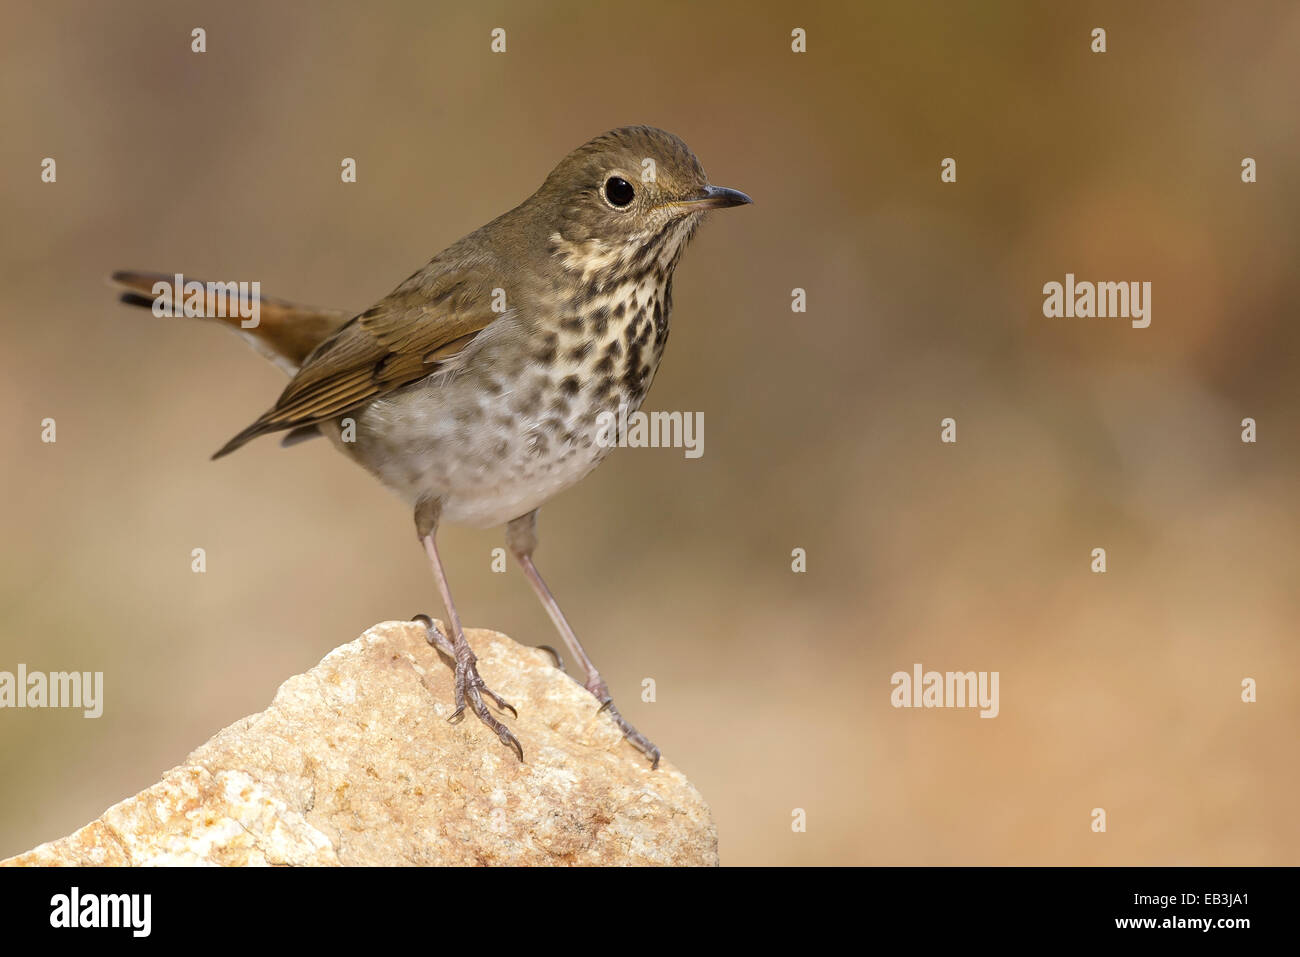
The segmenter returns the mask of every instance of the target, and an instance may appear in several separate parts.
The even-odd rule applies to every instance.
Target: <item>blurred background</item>
[[[0,669],[104,671],[105,713],[0,710],[0,857],[65,834],[156,779],[217,730],[267,706],[279,684],[377,621],[442,611],[406,507],[322,441],[287,450],[266,439],[214,464],[208,456],[273,402],[285,380],[226,330],[121,307],[105,279],[115,267],[260,281],[265,295],[361,311],[451,242],[527,197],[566,152],[612,126],[647,122],[683,136],[715,182],[749,191],[756,205],[711,219],[677,270],[672,339],[645,408],[704,412],[704,457],[688,461],[679,449],[625,449],[542,511],[539,564],[626,712],[700,788],[715,812],[725,864],[1294,864],[1300,861],[1297,440],[1300,7],[1293,3],[609,3],[2,3],[1,276]],[[489,570],[501,532],[447,529],[440,540],[463,618],[530,644],[558,642],[520,573]],[[1001,714],[891,708],[890,675],[918,661],[927,669],[1000,671]],[[1081,279],[1152,282],[1152,324],[1042,317],[1044,282]],[[939,443],[940,419],[957,420],[957,445]],[[340,183],[342,157],[358,159],[358,183]],[[489,31],[507,29],[507,53],[489,53]],[[1090,572],[1092,548],[1107,548],[1108,573]],[[1258,444],[1239,441],[1245,416],[1258,420]],[[657,679],[658,702],[639,701],[642,677]],[[1108,53],[1090,53],[1092,28],[1106,28]],[[1258,680],[1259,703],[1240,702],[1244,677]],[[1089,830],[1094,806],[1108,810],[1108,833]],[[193,27],[207,29],[207,53],[189,52]],[[57,184],[39,181],[44,156],[57,159]],[[57,444],[40,442],[42,418],[57,419]],[[942,158],[957,159],[957,183],[940,183]],[[807,289],[808,313],[791,313],[792,288]],[[1258,160],[1258,184],[1240,181],[1245,156]],[[790,52],[792,28],[807,30],[807,54]],[[207,549],[207,574],[191,572],[192,548]],[[807,549],[807,573],[791,572],[791,549]],[[791,832],[792,809],[807,811],[807,833]]]

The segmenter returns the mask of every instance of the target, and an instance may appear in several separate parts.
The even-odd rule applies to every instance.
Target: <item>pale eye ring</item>
[[[635,196],[635,190],[629,182],[619,176],[612,176],[604,183],[604,196],[608,203],[616,208],[624,208],[631,204]]]

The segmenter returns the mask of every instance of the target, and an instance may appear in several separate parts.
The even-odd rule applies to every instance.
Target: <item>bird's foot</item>
[[[450,641],[427,615],[417,615],[413,620],[424,624],[428,642],[452,659],[455,665],[455,710],[448,720],[454,724],[462,720],[467,706],[508,747],[514,751],[520,761],[524,760],[522,746],[510,730],[491,713],[483,699],[487,697],[502,712],[508,711],[517,719],[517,710],[489,688],[478,673],[476,658],[462,634]]]
[[[625,739],[651,760],[651,770],[657,769],[661,755],[660,750],[623,717],[616,707],[606,685],[597,673],[588,678],[585,688],[601,703],[600,711],[608,712],[623,733]]]

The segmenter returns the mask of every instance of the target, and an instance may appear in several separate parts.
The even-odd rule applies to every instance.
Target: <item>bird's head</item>
[[[747,204],[753,201],[740,191],[710,184],[698,159],[679,137],[654,127],[634,126],[612,130],[597,137],[570,153],[551,173],[533,199],[551,212],[547,219],[554,226],[550,240],[551,252],[560,257],[566,268],[598,280],[605,271],[620,273],[656,267],[670,272],[706,211]]]

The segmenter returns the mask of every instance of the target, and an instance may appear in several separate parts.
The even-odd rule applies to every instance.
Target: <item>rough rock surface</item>
[[[526,749],[523,765],[471,714],[455,726],[446,720],[454,708],[451,668],[425,640],[422,625],[386,621],[329,654],[316,667],[283,683],[268,710],[233,723],[164,775],[159,783],[108,809],[101,818],[71,834],[0,863],[11,865],[486,865],[553,864],[710,865],[718,863],[716,833],[709,809],[693,786],[666,760],[654,772],[579,684],[555,668],[549,656],[489,630],[467,631],[486,682],[519,710],[519,719],[504,718]]]

